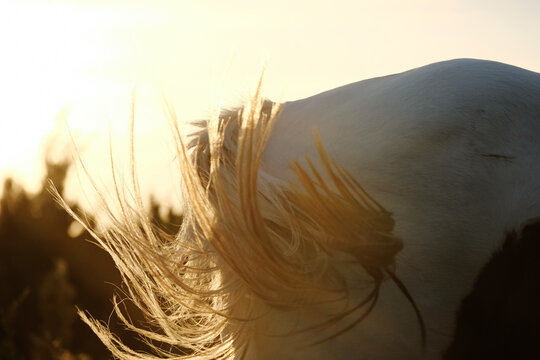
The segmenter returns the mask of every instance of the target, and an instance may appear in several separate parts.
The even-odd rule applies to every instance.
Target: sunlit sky
[[[437,61],[463,57],[490,59],[508,63],[540,72],[540,2],[536,0],[382,1],[307,1],[275,0],[271,1],[93,0],[0,0],[0,176],[13,176],[35,190],[43,173],[42,161],[44,147],[64,155],[71,153],[64,123],[68,124],[89,168],[104,185],[108,181],[98,173],[108,166],[107,132],[110,125],[115,147],[120,155],[125,147],[132,87],[136,93],[136,121],[139,165],[143,186],[154,189],[160,199],[174,199],[174,190],[169,168],[172,164],[171,143],[162,109],[164,96],[174,106],[183,121],[206,117],[223,91],[225,105],[240,105],[256,80],[263,60],[267,65],[264,94],[274,100],[290,100],[304,97],[351,82],[402,71]],[[84,176],[79,170],[70,173],[71,183]],[[58,135],[49,137],[54,130]]]

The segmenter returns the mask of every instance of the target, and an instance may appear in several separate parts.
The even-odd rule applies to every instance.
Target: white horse
[[[187,202],[183,227],[176,237],[164,240],[151,227],[138,200],[138,211],[133,211],[119,195],[123,213],[111,232],[97,237],[114,258],[130,287],[131,296],[153,321],[153,330],[137,330],[144,336],[172,347],[159,346],[159,356],[172,358],[321,359],[439,359],[445,351],[448,358],[478,358],[499,346],[501,339],[475,349],[482,336],[466,323],[471,312],[483,311],[485,304],[475,305],[473,287],[478,274],[507,237],[518,246],[522,227],[540,214],[540,74],[495,62],[464,59],[437,63],[394,75],[362,81],[296,101],[278,105],[262,101],[257,93],[240,113],[229,112],[206,123],[187,147],[178,135],[178,155]],[[127,349],[100,324],[81,314],[116,356],[127,359],[152,357]],[[491,280],[483,282],[476,283],[488,289]],[[526,236],[535,238],[534,225]],[[512,296],[501,291],[497,297]]]

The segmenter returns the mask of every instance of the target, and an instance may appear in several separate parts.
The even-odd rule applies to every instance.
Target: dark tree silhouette
[[[30,194],[10,178],[4,182],[2,198],[0,202],[0,283],[2,287],[0,294],[0,359],[48,359],[81,360],[110,358],[109,352],[76,314],[76,307],[90,311],[94,317],[109,322],[112,330],[121,335],[125,331],[110,314],[112,310],[111,296],[116,288],[121,293],[121,278],[108,254],[90,241],[90,235],[85,232],[71,238],[68,231],[74,220],[54,201],[48,190],[50,180],[62,194],[67,171],[71,165],[69,161],[59,162],[46,161],[47,174],[40,191],[36,194]],[[160,206],[153,201],[150,212],[156,226],[167,232],[175,232],[183,219],[169,210],[164,218],[160,217]],[[75,211],[79,211],[78,204],[70,204]],[[93,224],[93,219],[89,216],[88,221]]]

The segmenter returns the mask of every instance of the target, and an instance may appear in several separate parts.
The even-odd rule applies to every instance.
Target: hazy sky
[[[158,178],[171,162],[161,101],[164,95],[172,102],[183,120],[206,116],[224,88],[226,104],[239,106],[256,80],[263,58],[266,62],[265,95],[275,100],[296,99],[361,79],[398,72],[437,61],[462,57],[484,58],[509,63],[540,72],[540,0],[383,1],[309,1],[275,0],[271,1],[93,0],[0,0],[0,175],[12,174],[25,179],[35,177],[43,137],[54,129],[56,118],[66,118],[78,141],[84,148],[84,155],[99,168],[107,154],[106,135],[109,122],[118,145],[122,148],[127,127],[131,89],[135,84],[137,95],[137,125],[142,171]],[[162,185],[163,197],[170,190]]]

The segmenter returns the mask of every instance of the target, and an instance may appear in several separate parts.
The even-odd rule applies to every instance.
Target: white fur
[[[373,312],[351,331],[320,345],[304,348],[300,346],[314,340],[312,333],[276,337],[268,335],[315,322],[328,310],[320,307],[297,314],[277,311],[257,321],[257,331],[248,347],[247,359],[437,359],[450,342],[454,318],[461,300],[470,290],[477,273],[503,239],[504,231],[540,214],[540,74],[496,62],[462,59],[433,64],[399,74],[354,83],[301,100],[285,103],[263,156],[262,168],[278,181],[293,180],[290,164],[293,160],[302,160],[304,153],[317,160],[312,128],[317,128],[327,151],[337,162],[347,168],[374,198],[393,214],[396,221],[395,234],[404,240],[404,250],[398,255],[396,272],[408,288],[418,305],[427,324],[427,349],[422,353],[418,326],[412,307],[392,282],[383,284],[380,298]]]

